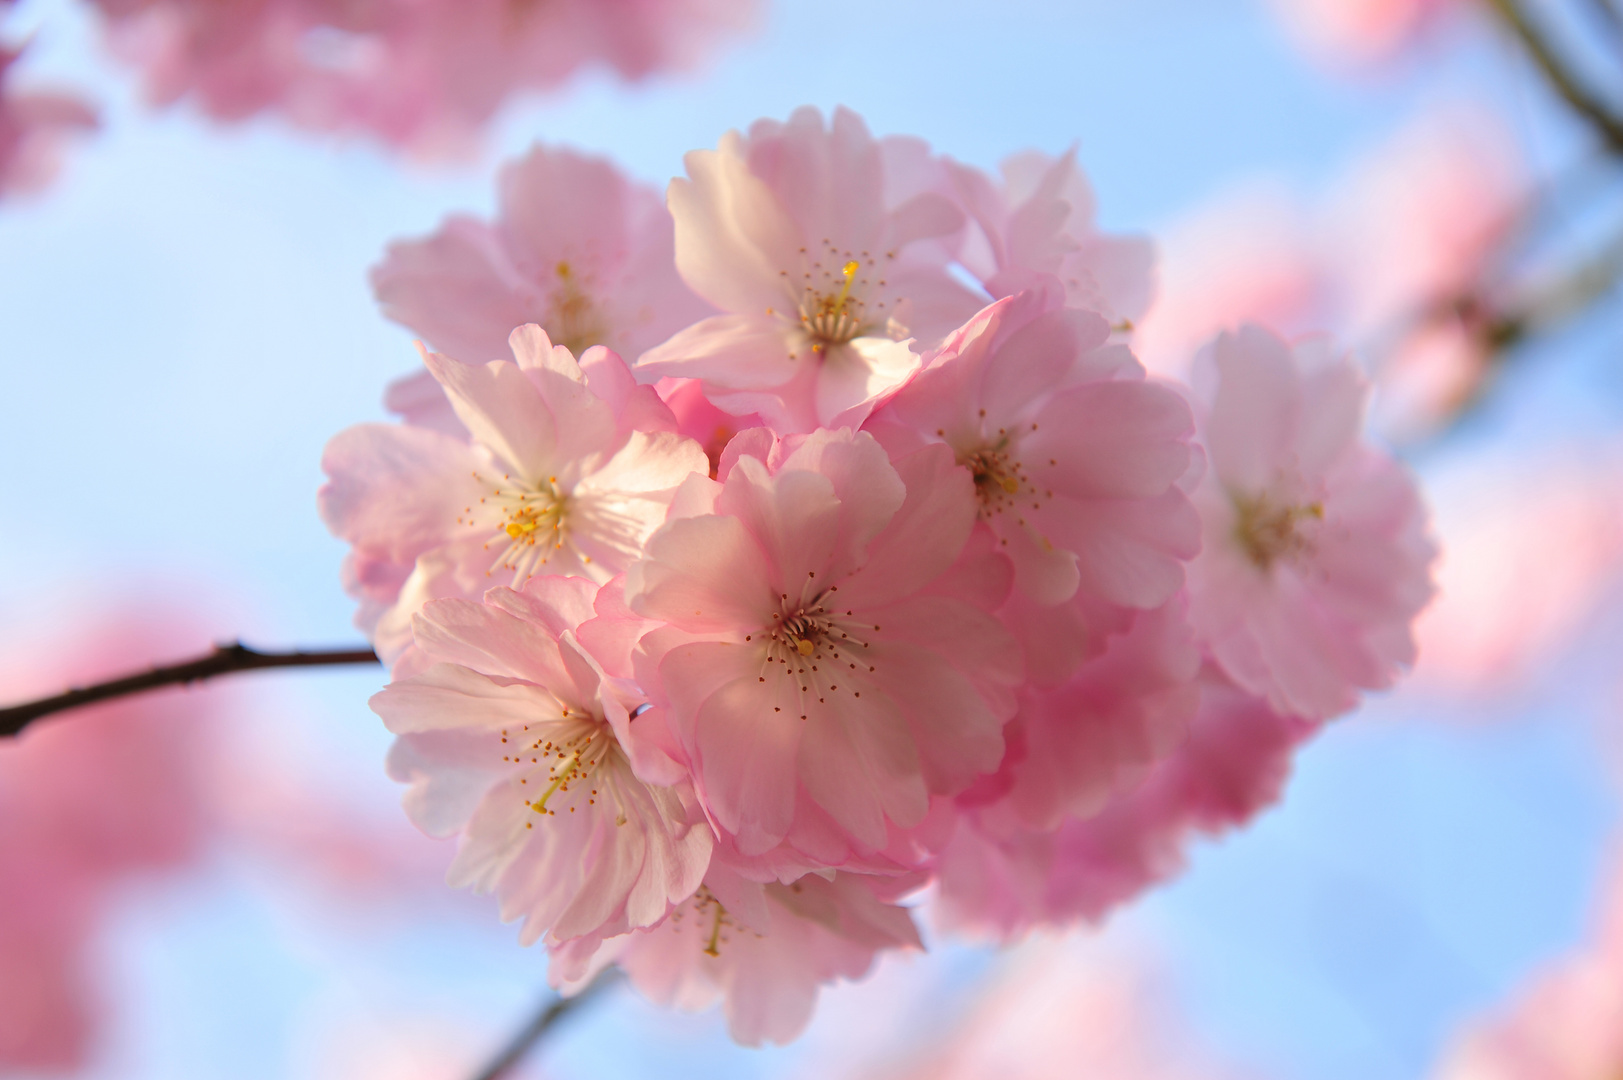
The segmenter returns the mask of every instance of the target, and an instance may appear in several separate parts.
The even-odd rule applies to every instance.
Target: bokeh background
[[[42,640],[70,653],[84,641],[75,628],[136,604],[180,612],[183,629],[151,642],[150,660],[176,659],[225,638],[271,647],[358,641],[337,576],[343,551],[314,513],[322,444],[345,425],[382,418],[381,388],[417,363],[409,335],[378,315],[365,275],[391,239],[428,233],[447,212],[491,213],[495,168],[539,139],[608,155],[634,176],[661,185],[725,130],[805,104],[854,107],[877,133],[915,133],[956,158],[989,169],[1011,151],[1079,146],[1107,228],[1156,233],[1168,256],[1198,257],[1213,290],[1289,258],[1269,253],[1269,237],[1347,214],[1345,192],[1405,133],[1491,127],[1510,191],[1569,174],[1589,144],[1509,38],[1469,10],[1447,16],[1400,55],[1370,65],[1306,48],[1260,0],[769,0],[753,32],[693,75],[628,86],[596,74],[506,108],[474,161],[408,163],[368,142],[315,137],[270,118],[224,128],[184,108],[154,113],[104,52],[85,10],[63,0],[24,0],[4,22],[9,37],[34,34],[19,80],[81,87],[102,104],[105,130],[77,147],[53,189],[0,210],[0,676],[18,682]],[[1428,1076],[1459,1027],[1588,935],[1616,829],[1623,551],[1623,377],[1615,312],[1604,305],[1517,352],[1479,407],[1403,451],[1425,480],[1445,543],[1444,594],[1413,682],[1334,724],[1302,752],[1283,803],[1243,833],[1195,848],[1187,874],[1106,923],[1005,951],[939,942],[928,955],[888,960],[867,983],[827,991],[809,1034],[787,1048],[744,1050],[729,1043],[719,1016],[660,1012],[620,989],[582,1010],[526,1068],[533,1077],[758,1077],[931,1075],[928,1056],[971,1030],[1002,1031],[1001,1067],[1083,1060],[1078,1035],[1160,1048],[1101,1076],[1242,1076],[1344,1080]],[[437,886],[449,849],[414,836],[381,769],[388,737],[366,705],[380,670],[248,675],[206,691],[215,717],[195,734],[210,822],[202,854],[186,868],[124,880],[91,945],[99,1024],[87,1078],[459,1078],[471,1074],[545,999],[544,957],[495,920],[494,904]]]

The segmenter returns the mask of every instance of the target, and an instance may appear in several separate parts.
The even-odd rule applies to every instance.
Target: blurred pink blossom
[[[1526,177],[1513,141],[1496,118],[1458,104],[1425,112],[1385,143],[1355,162],[1324,194],[1307,201],[1278,184],[1256,184],[1223,197],[1168,228],[1162,236],[1161,288],[1133,343],[1150,370],[1186,378],[1196,349],[1218,331],[1250,320],[1290,337],[1323,330],[1351,343],[1377,383],[1373,416],[1378,428],[1400,439],[1426,434],[1470,399],[1487,374],[1487,335],[1495,287],[1489,257],[1514,228]]]
[[[1429,570],[1437,550],[1427,534],[1429,523],[1413,479],[1398,463],[1361,439],[1368,385],[1350,358],[1336,354],[1327,339],[1307,339],[1294,347],[1254,325],[1216,339],[1196,376],[1212,381],[1205,409],[1197,411],[1209,465],[1196,496],[1204,530],[1204,547],[1190,567],[1190,612],[1198,639],[1233,682],[1285,713],[1320,720],[1352,709],[1361,689],[1385,688],[1415,659],[1411,623],[1434,593]]]
[[[1455,0],[1271,0],[1271,5],[1293,38],[1314,57],[1337,64],[1368,63],[1387,58],[1413,42],[1441,15],[1454,6]]]
[[[1595,937],[1580,950],[1531,979],[1507,1008],[1468,1026],[1446,1052],[1432,1075],[1435,1080],[1605,1080],[1618,1074],[1623,1065],[1623,886],[1623,877],[1615,873],[1602,897],[1601,924]]]
[[[1430,488],[1442,547],[1437,569],[1438,598],[1415,622],[1418,656],[1412,686],[1454,692],[1497,693],[1529,676],[1563,646],[1613,592],[1623,568],[1623,453],[1617,446],[1576,444],[1530,453],[1519,448],[1432,471]],[[1550,537],[1560,537],[1560,556],[1551,558]]]
[[[58,173],[60,148],[69,135],[95,130],[99,123],[95,110],[79,99],[65,94],[20,91],[15,87],[12,69],[22,55],[23,48],[10,49],[0,44],[0,197],[37,191],[47,185]]]
[[[0,970],[0,1068],[61,1069],[82,1065],[90,1051],[97,1021],[97,981],[88,953],[114,886],[130,875],[177,868],[195,856],[203,835],[201,776],[214,705],[212,695],[171,689],[93,706],[34,724],[16,738],[0,741]],[[183,618],[145,608],[103,613],[69,633],[31,639],[11,638],[0,662],[0,701],[21,701],[118,674],[153,660],[153,650],[189,638]]]
[[[913,1054],[898,1055],[861,1075],[909,1080],[1069,1080],[1083,1077],[1104,1080],[1218,1080],[1246,1075],[1221,1063],[1202,1048],[1171,1002],[1171,988],[1151,961],[1126,948],[1037,939],[1012,952],[962,1016],[952,1018],[927,1039],[916,1039]]]
[[[263,111],[276,111],[299,126],[326,131],[366,131],[388,142],[429,154],[462,151],[499,108],[517,91],[553,88],[583,67],[607,66],[628,80],[694,65],[715,39],[741,31],[753,18],[750,0],[262,0],[93,0],[105,18],[113,51],[143,71],[149,98],[161,105],[190,99],[217,120],[238,121]]]

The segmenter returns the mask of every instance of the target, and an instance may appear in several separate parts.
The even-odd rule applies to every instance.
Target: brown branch
[[[172,685],[188,684],[231,673],[274,668],[328,666],[380,662],[372,649],[298,650],[286,652],[258,652],[239,643],[214,646],[210,653],[196,659],[69,690],[61,694],[0,709],[0,737],[15,736],[31,722],[47,715],[119,697]]]
[[[542,1040],[552,1028],[568,1014],[600,994],[614,981],[615,973],[614,968],[608,968],[595,977],[591,983],[573,997],[553,997],[542,1009],[482,1071],[477,1074],[476,1080],[500,1080],[511,1072]]]
[[[1520,0],[1485,0],[1522,42],[1551,85],[1570,106],[1593,126],[1615,153],[1623,153],[1623,122],[1599,96],[1581,83],[1568,67],[1543,29],[1535,24],[1524,9]]]

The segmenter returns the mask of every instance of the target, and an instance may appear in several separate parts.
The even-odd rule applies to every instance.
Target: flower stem
[[[552,1028],[568,1014],[596,997],[614,981],[615,972],[612,967],[601,972],[583,989],[572,997],[552,997],[540,1011],[477,1076],[474,1080],[497,1080],[508,1075],[539,1044]]]
[[[0,737],[15,736],[34,720],[54,713],[167,686],[188,684],[231,673],[272,668],[325,666],[379,663],[378,657],[372,649],[297,650],[282,652],[261,652],[235,642],[216,646],[204,656],[191,660],[68,690],[60,694],[0,709]]]

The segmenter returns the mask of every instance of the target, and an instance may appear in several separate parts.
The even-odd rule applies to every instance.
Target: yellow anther
[[[559,261],[555,268],[557,276],[562,279],[566,279],[570,277],[572,273],[571,267],[568,261]]]
[[[1000,486],[1007,492],[1011,494],[1017,493],[1019,489],[1019,483],[1017,479],[1011,476],[1004,476],[999,479]]]
[[[860,269],[860,264],[854,260],[846,263],[842,269],[842,274],[844,278],[844,283],[833,307],[833,315],[842,313],[856,275]]]
[[[796,642],[796,648],[800,655],[805,656],[811,656],[815,649],[814,642],[804,639],[798,639]]]

